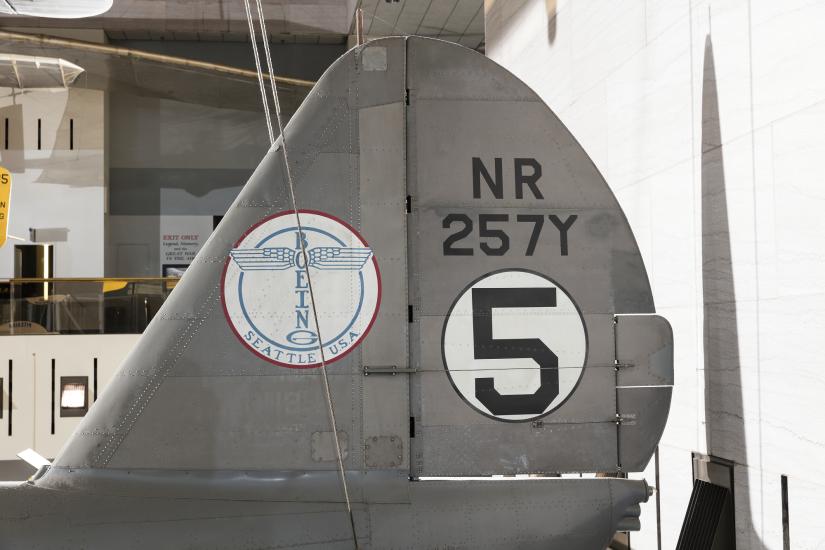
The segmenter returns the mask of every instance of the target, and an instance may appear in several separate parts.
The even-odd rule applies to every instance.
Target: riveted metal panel
[[[366,367],[394,366],[408,368],[407,275],[407,256],[405,199],[406,191],[404,139],[404,102],[395,103],[361,108],[359,114],[359,160],[361,196],[362,228],[371,245],[380,267],[382,287],[381,307],[369,339],[362,346],[362,365]],[[405,374],[392,375],[376,374],[363,377],[363,405],[362,409],[365,444],[365,468],[408,469],[409,376]],[[386,457],[375,458],[380,455],[378,443],[368,443],[376,438],[379,442],[392,440],[392,448],[396,443],[404,452],[390,451]],[[400,88],[404,81],[395,78],[391,84]]]
[[[583,471],[614,471],[619,469],[614,326],[615,313],[652,313],[653,302],[645,269],[630,227],[611,191],[586,154],[555,115],[525,85],[482,56],[458,48],[442,50],[425,39],[408,42],[408,181],[413,206],[410,218],[410,289],[413,307],[413,366],[419,370],[412,384],[417,419],[413,471],[414,476]],[[569,297],[581,317],[586,358],[577,364],[558,363],[558,371],[584,367],[572,391],[541,414],[506,415],[481,408],[455,382],[446,358],[452,351],[475,362],[475,397],[481,399],[480,379],[493,380],[492,387],[507,399],[512,371],[491,376],[483,372],[485,352],[474,333],[464,341],[447,341],[447,324],[460,297],[494,274],[519,272],[538,276]],[[517,347],[528,341],[510,334],[508,344],[495,344],[505,328],[496,319],[504,310],[492,308],[493,342],[501,369],[529,369]],[[530,324],[528,308],[519,322],[539,333],[543,325]],[[540,337],[549,351],[553,334]],[[480,315],[473,304],[473,326]],[[432,69],[437,49],[438,70]],[[502,366],[512,356],[511,367]]]
[[[331,431],[320,369],[290,369],[267,362],[243,347],[231,330],[221,303],[221,276],[230,250],[247,230],[267,216],[292,209],[285,169],[284,145],[280,140],[264,159],[225,216],[220,227],[207,242],[94,409],[85,417],[77,438],[72,439],[56,462],[57,466],[202,469],[232,468],[336,469],[336,462],[312,460],[312,432]],[[326,212],[361,232],[367,240],[384,235],[373,226],[363,227],[359,169],[359,105],[370,105],[369,93],[361,94],[357,57],[349,54],[333,64],[286,128],[285,139],[297,206]],[[357,349],[327,367],[338,430],[346,432],[351,442],[362,442],[362,350]],[[345,464],[359,470],[364,463],[361,443],[350,446]],[[267,298],[282,301],[292,290],[286,289]],[[389,78],[387,71],[370,73],[374,78]],[[373,82],[371,86],[389,90],[389,83]],[[350,93],[361,99],[350,103]],[[372,344],[369,334],[363,344]]]
[[[335,444],[335,440],[331,431],[320,431],[312,433],[311,446],[311,456],[314,461],[321,462],[332,462],[337,461],[337,450]],[[349,442],[346,432],[339,431],[337,435],[339,448],[344,459],[348,454]]]
[[[673,386],[655,386],[651,387],[621,387],[617,389],[618,412],[622,420],[619,430],[619,442],[621,466],[624,471],[643,471],[648,463],[665,427],[672,397]]]
[[[383,436],[374,436],[365,438],[365,463],[368,468],[387,469],[393,469],[402,466],[405,461],[405,451],[402,437],[385,435]]]
[[[670,386],[674,383],[673,361],[673,332],[667,320],[657,315],[616,315],[616,346],[617,360],[622,366],[619,371],[618,386]]]

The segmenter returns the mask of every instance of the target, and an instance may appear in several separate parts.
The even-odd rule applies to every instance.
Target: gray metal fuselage
[[[184,472],[147,479],[151,474],[136,472],[137,481],[112,480],[112,495],[98,489],[93,493],[74,488],[63,490],[42,489],[28,483],[0,486],[0,548],[85,549],[205,548],[216,549],[315,548],[350,549],[354,547],[348,515],[341,499],[340,482],[335,473],[298,473],[246,476],[238,471],[223,478],[197,479],[196,474]],[[356,496],[353,515],[361,549],[601,549],[616,530],[638,529],[638,501],[648,498],[645,482],[617,479],[544,479],[439,481],[410,481],[403,476],[348,477]],[[125,483],[131,496],[115,496]]]

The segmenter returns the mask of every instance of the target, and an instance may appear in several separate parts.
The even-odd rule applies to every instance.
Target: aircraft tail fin
[[[281,141],[268,153],[134,349],[41,482],[55,485],[78,476],[116,478],[147,472],[331,472],[337,468],[333,434],[338,436],[346,470],[363,474],[381,471],[406,476],[641,470],[653,452],[667,416],[672,382],[672,338],[666,321],[656,316],[646,272],[634,236],[613,194],[580,145],[535,93],[511,74],[477,52],[436,40],[411,37],[378,40],[351,50],[328,69],[285,129],[299,215],[291,208]],[[319,366],[325,360],[337,423],[335,433],[329,424]]]

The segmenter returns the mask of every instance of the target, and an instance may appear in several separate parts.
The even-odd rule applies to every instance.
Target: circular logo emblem
[[[442,335],[442,349],[444,364],[454,388],[469,405],[484,415],[503,421],[527,421],[543,416],[562,405],[575,389],[582,375],[587,356],[587,334],[582,316],[575,303],[562,287],[543,275],[522,269],[509,269],[488,274],[470,284],[457,298],[448,312]]]
[[[354,349],[364,338],[374,322],[380,304],[381,286],[378,265],[371,248],[355,229],[331,215],[316,211],[300,210],[301,231],[293,210],[269,216],[250,228],[231,250],[224,269],[222,284],[222,297],[226,318],[241,342],[256,355],[275,364],[292,368],[308,368],[321,366],[321,348],[327,363],[335,362]],[[313,296],[320,330],[316,326],[316,316],[312,310]]]

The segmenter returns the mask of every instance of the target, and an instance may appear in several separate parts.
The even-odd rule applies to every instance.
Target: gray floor
[[[7,461],[0,461],[0,481],[21,481],[26,479],[32,475],[36,470],[21,460],[9,460]]]

